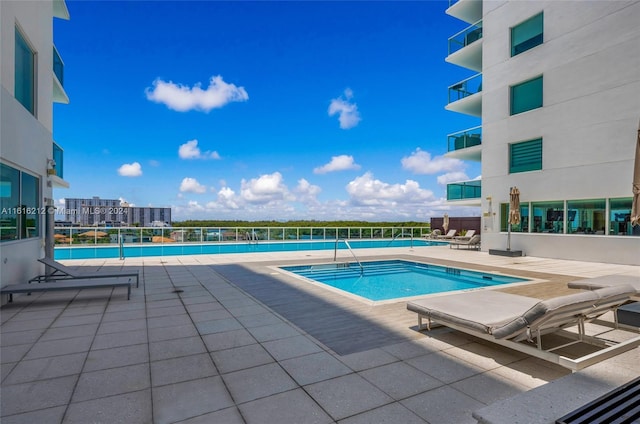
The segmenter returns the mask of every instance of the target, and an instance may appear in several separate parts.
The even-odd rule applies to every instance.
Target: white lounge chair
[[[640,335],[636,332],[629,338],[622,342],[612,345],[611,341],[585,334],[585,324],[607,312],[614,311],[621,305],[628,301],[635,291],[632,287],[623,285],[542,300],[491,290],[481,290],[415,300],[407,303],[407,309],[418,314],[418,329],[423,329],[423,319],[427,320],[426,328],[430,330],[434,322],[557,364],[573,370],[577,370],[631,349],[640,344]],[[597,351],[580,357],[574,352],[570,355],[566,350],[576,343],[586,343],[599,347]],[[553,333],[556,341],[561,338],[562,343],[543,347],[543,336]],[[545,344],[551,342],[545,339]]]
[[[459,249],[462,245],[468,249],[479,249],[480,247],[481,239],[479,235],[475,235],[469,239],[465,240],[454,239],[449,242],[449,246],[451,249],[453,245],[454,246]]]
[[[441,235],[437,236],[437,239],[453,239],[457,231],[456,229],[451,229],[445,235]]]
[[[471,229],[473,230],[469,230],[464,234],[466,235],[456,236],[453,238],[456,240],[460,240],[464,241],[465,240],[469,240],[473,237],[475,236],[476,230]]]
[[[603,276],[592,278],[578,280],[569,282],[567,287],[571,288],[589,290],[594,290],[606,287],[613,287],[623,285],[628,285],[632,287],[637,291],[634,297],[640,297],[640,276],[618,275],[609,275],[607,276]]]
[[[53,282],[62,280],[83,279],[111,278],[128,277],[135,277],[136,287],[139,287],[139,275],[138,271],[108,271],[86,272],[76,271],[50,258],[42,258],[37,260],[54,270],[51,273],[37,276],[28,281],[30,282]]]

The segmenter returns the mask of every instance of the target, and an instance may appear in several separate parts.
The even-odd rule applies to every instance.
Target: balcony
[[[483,34],[482,21],[479,21],[474,24],[461,31],[448,39],[448,55],[445,60],[450,63],[478,72],[482,72],[482,38]]]
[[[51,180],[54,188],[69,188],[69,182],[64,181],[63,177],[64,173],[64,151],[57,143],[53,142],[53,150],[52,154],[53,162],[49,163],[48,174]]]
[[[448,104],[444,109],[477,117],[481,117],[482,113],[482,74],[479,73],[471,77],[457,83],[448,88]]]
[[[479,205],[481,197],[481,180],[473,180],[471,181],[452,183],[447,185],[447,201],[454,201],[457,203],[461,201],[468,201],[464,203],[471,205]]]
[[[451,16],[459,19],[471,24],[482,19],[482,0],[449,0],[449,6],[445,13]]]
[[[476,127],[454,133],[447,136],[448,140],[448,152],[445,156],[449,157],[464,160],[481,161],[482,128],[481,125]]]
[[[68,20],[70,19],[70,17],[67,6],[65,0],[53,0],[53,16],[61,19]]]
[[[54,44],[53,49],[53,102],[68,104],[69,103],[69,99],[65,91],[63,86],[64,80],[64,64]]]

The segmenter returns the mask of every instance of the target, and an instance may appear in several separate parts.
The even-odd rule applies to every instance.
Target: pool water
[[[314,281],[372,301],[380,301],[453,291],[472,289],[525,281],[526,279],[508,276],[401,260],[362,262],[362,267],[356,262],[281,267],[281,269]]]
[[[293,242],[289,241],[279,242],[264,241],[266,242],[186,244],[124,244],[124,257],[178,256],[183,255],[211,254],[274,252],[314,250],[334,250],[336,246],[335,240],[325,240],[321,241],[311,241]],[[118,246],[112,245],[108,246],[100,246],[56,247],[54,251],[54,259],[59,260],[100,258],[120,258],[120,250]],[[400,247],[418,247],[447,244],[440,242],[429,241],[422,239],[381,239],[377,240],[348,240],[352,249],[371,248]],[[337,249],[348,249],[344,241],[339,241]]]

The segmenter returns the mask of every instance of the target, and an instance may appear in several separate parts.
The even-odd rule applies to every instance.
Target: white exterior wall
[[[565,2],[552,0],[531,2],[513,1],[484,1],[483,6],[483,72],[482,211],[491,213],[492,217],[483,231],[483,250],[505,248],[507,235],[500,232],[499,204],[508,202],[509,188],[516,185],[521,193],[521,202],[630,197],[636,133],[640,114],[640,1],[609,1]],[[628,264],[640,264],[640,237],[548,234],[520,234],[512,234],[511,249],[522,249],[527,255]],[[514,57],[510,57],[510,28],[544,10],[544,43]],[[509,143],[543,138],[543,170],[509,174]],[[543,74],[543,107],[513,116],[509,116],[510,100],[510,86]]]
[[[47,159],[52,159],[52,147],[53,57],[52,53],[53,39],[53,6],[51,2],[39,1],[4,1],[0,2],[0,77],[1,86],[0,95],[0,158],[2,162],[19,170],[38,177],[40,181],[40,207],[45,205],[45,198],[52,198],[52,188],[47,176]],[[0,284],[4,285],[25,282],[42,271],[36,259],[44,255],[45,215],[40,215],[40,234],[39,238],[0,242]],[[37,52],[36,63],[36,118],[14,98],[15,70],[15,30],[18,24],[29,45]]]

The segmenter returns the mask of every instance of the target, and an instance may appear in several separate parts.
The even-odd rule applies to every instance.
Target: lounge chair
[[[51,282],[63,280],[82,279],[112,278],[125,277],[135,277],[136,287],[139,287],[139,275],[138,271],[110,271],[82,272],[76,271],[50,258],[42,258],[37,260],[54,270],[51,273],[34,277],[28,282]]]
[[[452,246],[457,246],[455,247],[459,249],[461,245],[462,246],[466,247],[468,249],[479,249],[480,245],[481,239],[479,235],[474,235],[474,236],[467,240],[463,240],[455,239],[450,241],[449,243],[449,247],[452,248]]]
[[[457,231],[458,230],[452,229],[450,230],[449,230],[447,234],[437,236],[437,239],[453,239]]]
[[[599,277],[584,279],[573,281],[568,283],[568,287],[571,288],[589,290],[594,290],[609,287],[613,287],[621,285],[628,285],[632,287],[637,291],[634,297],[640,297],[640,276],[618,275],[608,275]]]
[[[418,330],[423,329],[423,318],[427,319],[426,329],[430,330],[434,322],[554,363],[573,370],[580,369],[633,348],[640,345],[640,335],[633,331],[633,337],[616,344],[596,336],[585,335],[585,324],[607,312],[615,310],[630,299],[635,292],[632,286],[621,285],[558,297],[546,300],[542,300],[491,290],[480,290],[416,300],[407,303],[407,309],[418,314]],[[578,343],[586,343],[599,347],[597,351],[578,357],[574,353],[569,357],[565,350]],[[543,335],[555,335],[553,346],[543,346]],[[545,339],[545,344],[549,344],[550,340]],[[558,347],[558,339],[562,341]],[[571,331],[564,330],[572,327]]]
[[[464,234],[466,235],[456,236],[453,238],[456,240],[470,240],[474,235],[475,237],[476,230],[475,230],[471,229],[473,230],[469,230]]]
[[[434,229],[431,233],[429,237],[429,238],[433,239],[437,239],[438,237],[442,235],[440,230],[438,229]]]
[[[73,279],[59,280],[54,283],[48,284],[32,284],[28,283],[8,285],[1,288],[0,293],[8,295],[8,302],[13,302],[13,293],[26,293],[50,291],[75,290],[105,288],[127,287],[127,299],[130,300],[131,288],[131,278],[110,278],[108,279]]]

